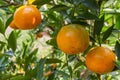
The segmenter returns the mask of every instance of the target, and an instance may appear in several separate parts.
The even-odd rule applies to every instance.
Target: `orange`
[[[69,54],[77,54],[85,51],[89,45],[89,35],[87,31],[86,31],[84,27],[83,29],[83,26],[76,24],[68,24],[70,25],[63,26],[59,32],[58,31],[57,40],[57,44],[58,46],[64,53]]]
[[[12,21],[9,26],[14,29],[18,29],[19,28],[15,25],[14,21]]]
[[[95,47],[94,49],[90,50],[91,51],[87,54],[86,59],[86,65],[88,68],[89,69],[94,72],[100,74],[104,74],[112,71],[113,70],[115,65],[114,64],[115,60],[116,62],[116,56],[110,49],[103,47]]]
[[[40,24],[41,20],[41,15],[38,9],[33,5],[24,5],[20,7],[15,11],[14,16],[14,20],[15,24],[18,28],[24,30],[37,28],[36,27]]]

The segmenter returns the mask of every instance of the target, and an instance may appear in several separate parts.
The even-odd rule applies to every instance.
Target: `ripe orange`
[[[87,54],[86,59],[86,65],[88,68],[89,69],[94,72],[100,74],[104,74],[112,71],[113,70],[115,65],[114,64],[115,60],[116,62],[116,56],[110,49],[103,47],[97,47],[93,49]]]
[[[14,21],[12,21],[9,26],[14,29],[18,29],[19,28],[15,25]]]
[[[77,54],[81,52],[84,52],[88,46],[89,44],[89,35],[87,31],[83,28],[83,26],[76,24],[70,24],[68,25],[67,25],[63,27],[62,27],[57,36],[57,44],[58,46],[64,53],[69,54]]]
[[[15,11],[14,16],[14,21],[16,26],[20,29],[26,30],[29,29],[33,29],[37,27],[40,23],[41,21],[41,15],[38,9],[33,5],[24,5],[20,7]]]

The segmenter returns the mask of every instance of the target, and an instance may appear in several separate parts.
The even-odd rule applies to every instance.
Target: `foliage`
[[[35,0],[33,3],[40,11],[42,15],[42,21],[41,23],[36,29],[32,30],[17,30],[9,29],[9,26],[8,26],[13,19],[13,15],[15,11],[17,8],[25,3],[25,0],[0,0],[0,80],[54,80],[99,80],[100,78],[105,80],[116,79],[116,75],[120,74],[119,70],[120,68],[120,17],[120,13],[119,8],[120,0]],[[90,45],[87,50],[83,53],[83,55],[80,54],[76,55],[67,55],[63,54],[63,52],[58,49],[56,42],[56,38],[57,34],[61,27],[67,24],[71,24],[71,23],[84,25],[86,29],[89,33],[91,41]],[[115,52],[118,58],[119,59],[115,62],[116,68],[110,73],[102,75],[101,76],[88,70],[86,67],[85,62],[85,57],[88,51],[94,46],[98,46],[100,45],[107,46]],[[39,48],[35,48],[35,41],[37,41],[35,34],[36,34],[45,30],[47,27],[47,31],[49,36],[50,36],[50,40],[46,41],[47,44],[52,46],[51,51],[47,51],[49,52],[49,54],[43,57],[40,56]],[[52,71],[52,74],[47,77],[43,75],[49,71]],[[57,67],[53,69],[52,66],[53,62],[57,64]],[[45,52],[44,55],[46,54]]]

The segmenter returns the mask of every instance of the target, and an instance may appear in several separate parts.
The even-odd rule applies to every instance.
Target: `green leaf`
[[[120,14],[116,14],[118,15],[115,15],[115,28],[120,30]]]
[[[33,68],[35,69],[30,69],[30,65],[28,70],[27,68],[27,72],[26,70],[25,73],[26,71],[25,78],[24,80],[31,80],[31,78],[36,77],[37,73],[37,67]]]
[[[45,63],[48,64],[57,63],[61,63],[62,61],[58,59],[47,59]]]
[[[81,20],[80,22],[80,19],[72,19],[70,23],[75,24],[79,24],[85,26],[91,26],[86,22]]]
[[[119,61],[120,59],[120,44],[117,40],[116,42],[115,47],[115,53],[118,59]]]
[[[56,73],[59,75],[63,76],[65,79],[65,80],[69,80],[67,79],[71,76],[69,75],[63,71],[57,70],[56,69]]]
[[[22,58],[25,58],[26,56],[26,55],[28,48],[28,43],[27,45],[24,41],[22,44],[23,49],[22,52],[23,50],[22,54]]]
[[[38,51],[38,48],[33,51],[27,56],[26,55],[26,47],[24,52],[23,56],[24,54],[23,58],[25,58],[25,61],[24,70],[28,70],[29,64],[32,63],[32,58],[33,60],[34,55],[36,55]]]
[[[17,42],[15,33],[16,32],[12,31],[9,36],[8,41],[8,45],[11,49],[12,48],[13,51],[15,51],[17,46]]]
[[[75,64],[74,69],[78,68],[79,67],[84,64],[83,62],[79,62]]]
[[[5,29],[4,24],[0,18],[0,33],[4,34],[5,33]]]
[[[65,67],[69,65],[66,63],[64,63],[61,69],[65,68]]]
[[[2,1],[0,0],[0,4],[2,4],[2,5],[7,3],[4,1]]]
[[[59,21],[58,17],[55,16],[57,15],[53,12],[48,12],[47,15],[48,13],[48,18],[51,20],[55,21]]]
[[[81,14],[79,14],[79,18],[81,18],[91,20],[99,20],[99,18],[95,15],[89,12],[85,12]]]
[[[46,43],[55,47],[56,49],[57,47],[56,39],[51,39],[46,42]]]
[[[55,72],[53,72],[48,78],[47,80],[54,80],[55,76]]]
[[[0,53],[0,57],[8,56],[9,57],[13,57],[9,54],[4,54]]]
[[[99,19],[101,20],[95,20],[94,27],[94,33],[93,31],[94,35],[100,35],[100,33],[103,27],[104,23],[104,15]]]
[[[96,42],[96,41],[91,35],[90,37],[90,41],[92,42]]]
[[[35,5],[37,5],[41,6],[50,2],[51,1],[53,0],[36,0],[32,3]]]
[[[49,10],[54,11],[64,11],[69,9],[71,7],[69,7],[65,5],[56,5],[54,6]]]
[[[37,80],[43,80],[43,73],[44,65],[46,61],[46,58],[42,59],[41,58],[37,65],[38,70],[37,68],[38,71],[37,72]]]
[[[111,35],[114,25],[111,26],[111,27],[106,30],[103,36],[102,40],[103,42]]]
[[[36,55],[38,51],[38,48],[37,48],[29,54],[29,59],[34,55]]]
[[[0,41],[0,50],[1,52],[4,47],[6,43],[2,41]]]
[[[12,80],[24,80],[26,78],[22,75],[19,75],[15,76],[9,79]]]
[[[69,71],[71,77],[73,72],[72,70],[72,67],[70,66],[68,66],[68,69]]]
[[[68,61],[71,62],[75,60],[76,59],[76,55],[68,55]]]
[[[5,30],[8,26],[9,26],[13,19],[13,15],[11,15],[6,22]]]
[[[120,68],[120,61],[118,59],[115,63],[116,66],[119,70]]]
[[[96,0],[81,0],[83,4],[87,6],[88,7],[92,8],[96,10],[99,10],[99,8],[97,4]]]
[[[0,10],[0,18],[3,22],[4,21],[6,17],[6,13],[5,10],[1,9]]]

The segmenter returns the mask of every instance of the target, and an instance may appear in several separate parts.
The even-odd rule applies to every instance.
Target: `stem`
[[[7,6],[15,5],[15,6],[19,5],[19,3],[12,1],[14,0],[8,0],[10,1],[6,0],[4,1],[8,3],[5,5],[1,5],[0,8],[9,7]]]
[[[98,37],[98,41],[100,47],[101,46],[101,42],[100,35],[96,36]]]

